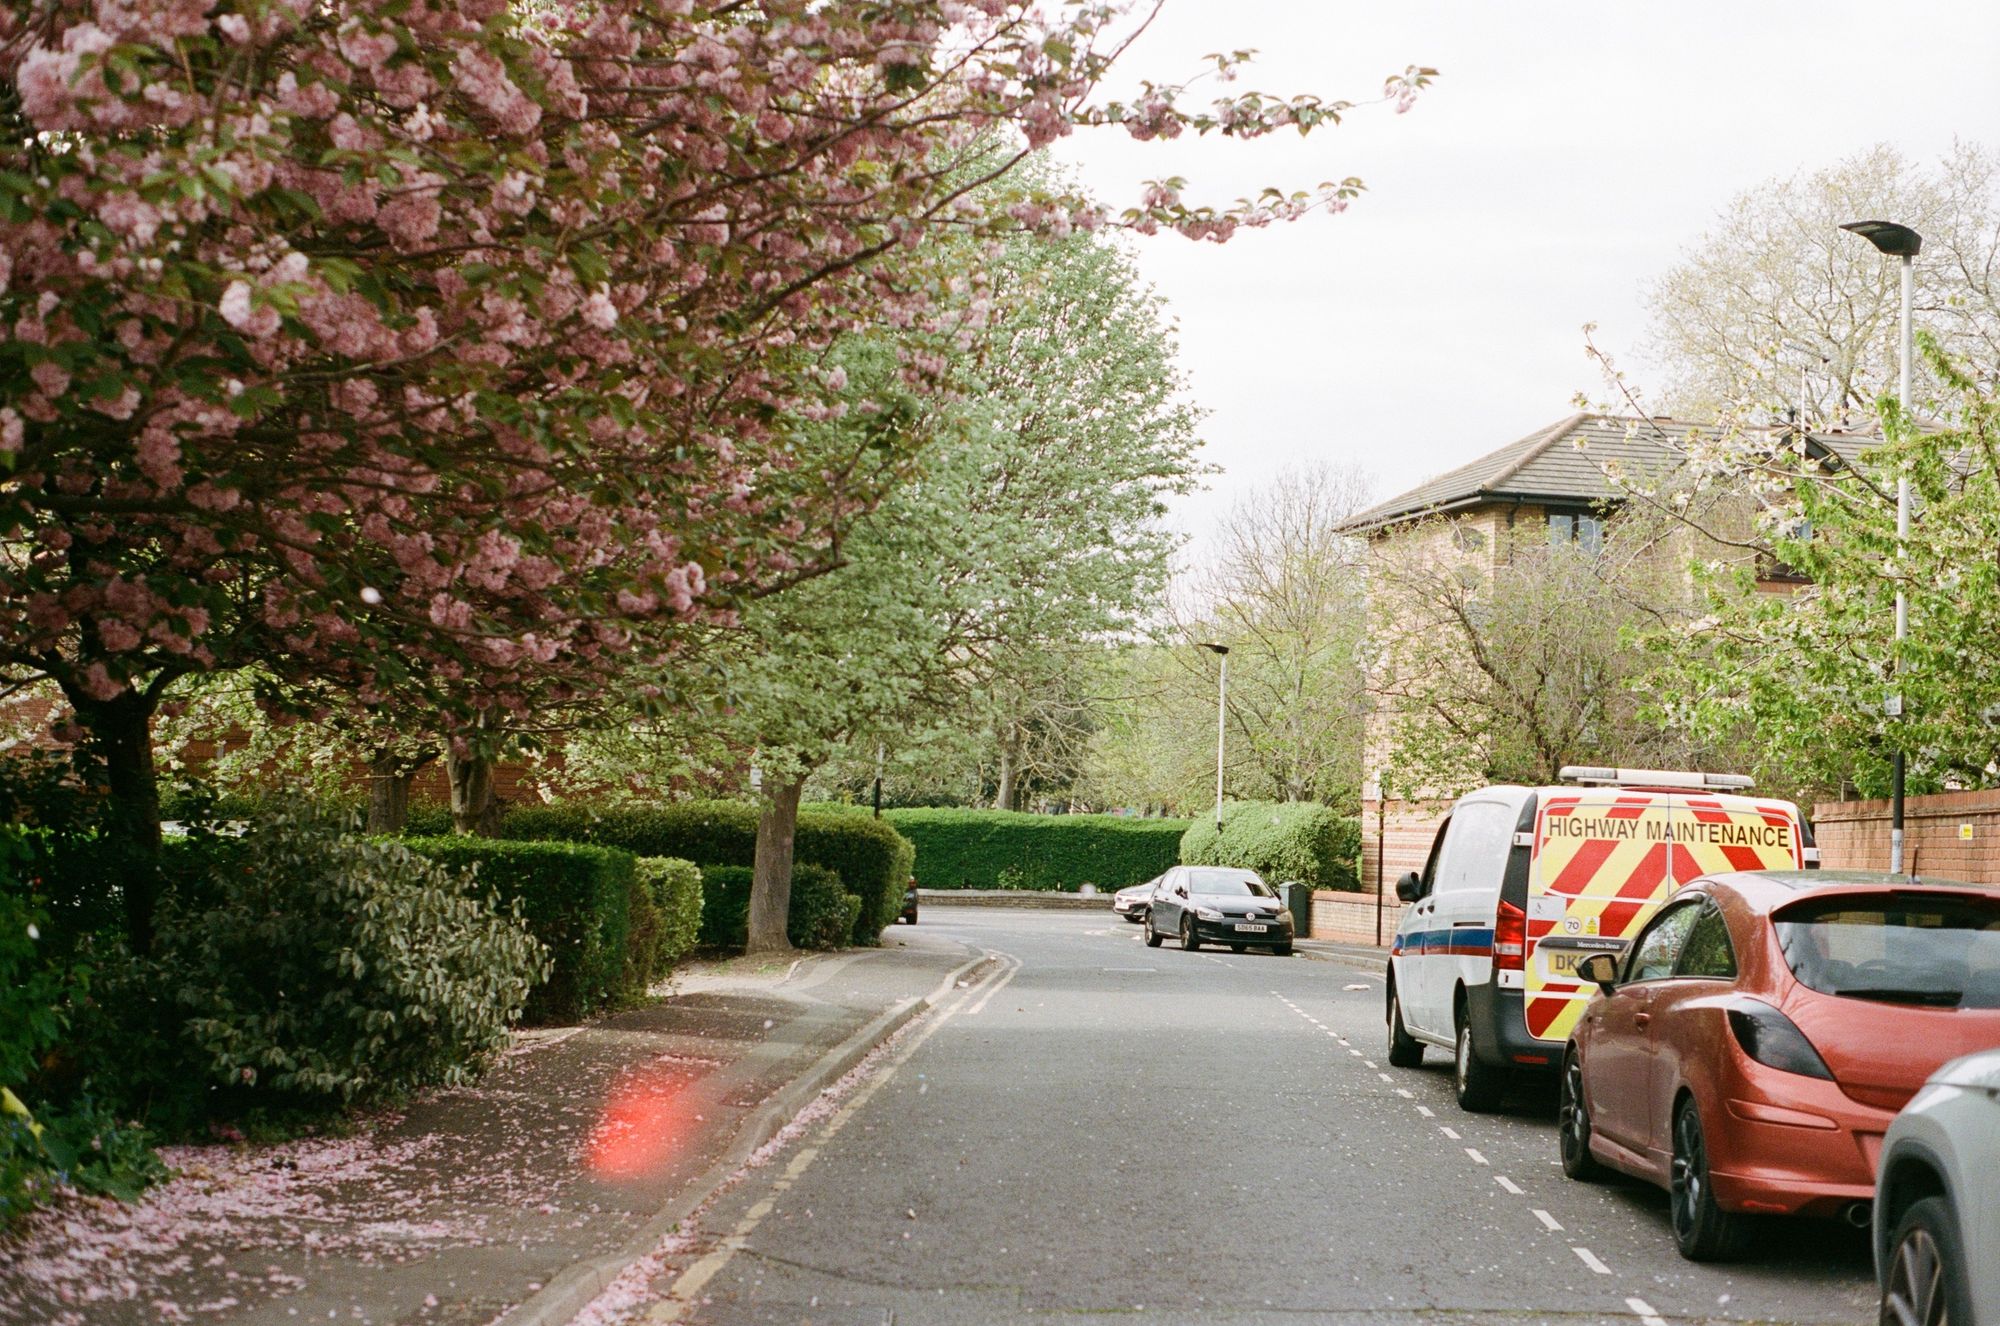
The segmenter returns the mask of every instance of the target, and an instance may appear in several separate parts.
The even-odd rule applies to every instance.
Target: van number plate
[[[1248,923],[1238,923],[1235,928],[1239,932],[1251,932],[1262,933],[1268,931],[1268,926],[1264,924]]]

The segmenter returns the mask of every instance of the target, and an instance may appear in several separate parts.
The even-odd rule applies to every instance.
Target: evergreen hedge
[[[703,801],[659,805],[600,807],[574,802],[516,808],[505,814],[500,832],[507,839],[538,839],[593,843],[616,847],[643,856],[673,856],[703,865],[751,866],[754,860],[758,810],[748,803]],[[850,943],[873,944],[900,912],[903,889],[912,872],[914,847],[885,821],[862,815],[817,810],[800,813],[794,841],[795,862],[829,868],[839,875],[845,891],[862,898],[862,908],[849,933]]]
[[[1220,835],[1211,816],[1199,818],[1187,830],[1179,845],[1179,859],[1184,864],[1236,866],[1255,870],[1273,885],[1294,880],[1316,889],[1359,891],[1358,864],[1361,836],[1359,819],[1340,816],[1317,803],[1229,802],[1224,807]]]
[[[549,978],[529,994],[524,1016],[529,1021],[570,1021],[638,992],[630,984],[647,970],[645,962],[631,963],[628,952],[634,920],[638,920],[643,942],[649,927],[658,924],[631,852],[578,843],[526,842],[456,836],[402,839],[408,848],[450,867],[476,867],[478,884],[495,891],[503,907],[517,899],[530,930],[547,948],[552,962]]]
[[[940,889],[982,889],[1071,890],[1087,882],[1109,891],[1150,880],[1175,864],[1189,821],[1098,815],[1045,815],[993,810],[930,808],[886,810],[883,817],[916,846],[916,875],[921,887]]]
[[[845,891],[840,876],[832,870],[809,864],[795,864],[788,914],[787,936],[797,948],[832,949],[847,945],[863,903],[858,896]],[[747,943],[747,917],[752,877],[750,866],[707,866],[700,871],[703,896],[701,939],[703,946],[742,950]]]

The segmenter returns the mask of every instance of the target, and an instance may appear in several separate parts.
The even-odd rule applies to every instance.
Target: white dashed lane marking
[[[1495,1175],[1496,1183],[1511,1195],[1525,1195],[1524,1190],[1504,1175]]]
[[[1611,1269],[1605,1264],[1588,1248],[1576,1245],[1571,1245],[1571,1250],[1595,1273],[1606,1275],[1612,1274]]]
[[[1490,1163],[1484,1155],[1478,1150],[1471,1147],[1465,1148],[1466,1153],[1476,1164],[1483,1165],[1487,1165]]]
[[[1439,1125],[1440,1131],[1449,1139],[1455,1141],[1461,1141],[1460,1134],[1453,1129],[1447,1126]]]
[[[1643,1326],[1667,1326],[1665,1321],[1652,1306],[1642,1299],[1634,1297],[1626,1300],[1627,1305],[1641,1320]]]
[[[1429,1107],[1421,1105],[1416,1106],[1417,1111],[1422,1117],[1429,1118],[1435,1118],[1434,1112]]]
[[[1548,1211],[1537,1208],[1531,1212],[1550,1232],[1562,1232],[1564,1228]]]

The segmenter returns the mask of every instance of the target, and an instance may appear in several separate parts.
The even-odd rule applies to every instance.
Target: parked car
[[[1935,1072],[1892,1124],[1885,1138],[1877,1177],[1873,1230],[1883,1323],[2000,1323],[2000,1186],[1993,1178],[2000,1170],[2000,1048],[1955,1059]]]
[[[1726,1257],[1741,1249],[1747,1213],[1835,1216],[1866,1226],[1883,1133],[1932,1072],[1954,1056],[2000,1044],[2000,891],[1873,873],[1746,872],[1698,879],[1673,897],[1644,928],[1622,965],[1607,954],[1589,957],[1579,970],[1599,986],[1565,1050],[1560,1090],[1559,1151],[1566,1174],[1586,1180],[1607,1165],[1668,1189],[1675,1243],[1695,1261]]]
[[[1167,872],[1149,904],[1144,924],[1147,945],[1157,948],[1167,935],[1177,935],[1184,950],[1195,951],[1205,942],[1224,944],[1239,954],[1251,946],[1268,947],[1280,955],[1291,955],[1294,945],[1293,921],[1273,891],[1254,870],[1227,867],[1177,866]]]
[[[906,885],[899,921],[914,925],[918,923],[918,885],[915,877],[911,877]]]
[[[1575,965],[1595,952],[1621,953],[1658,903],[1681,883],[1711,871],[1808,866],[1818,862],[1809,829],[1794,803],[1742,795],[1750,780],[1734,774],[1570,767],[1560,771],[1572,786],[1482,788],[1461,798],[1436,834],[1424,871],[1404,874],[1396,889],[1404,904],[1387,965],[1385,1009],[1390,1064],[1416,1068],[1430,1044],[1453,1053],[1457,1102],[1468,1111],[1496,1109],[1513,1072],[1552,1072],[1592,988],[1577,978]]]
[[[1164,874],[1142,883],[1118,890],[1113,894],[1113,911],[1131,924],[1142,924],[1149,909],[1153,893],[1163,879]]]

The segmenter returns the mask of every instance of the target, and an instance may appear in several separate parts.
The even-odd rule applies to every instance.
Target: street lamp
[[[1915,230],[1899,223],[1873,220],[1842,224],[1842,228],[1866,238],[1884,255],[1900,258],[1900,286],[1901,302],[1898,401],[1906,417],[1911,407],[1911,364],[1913,356],[1913,260],[1921,250],[1922,236]],[[1890,871],[1901,874],[1904,862],[1905,756],[1900,741],[1892,755],[1891,842]],[[1899,564],[1905,562],[1910,520],[1910,487],[1906,467],[1899,468],[1897,488],[1897,532]],[[1895,648],[1892,664],[1899,674],[1903,642],[1908,634],[1908,606],[1900,568],[1895,601]],[[1903,717],[1903,698],[1899,691],[1890,697],[1889,715],[1900,722]]]
[[[1228,646],[1211,642],[1200,642],[1198,646],[1217,654],[1220,660],[1218,699],[1215,820],[1218,835],[1222,829],[1224,785],[1224,751],[1226,710],[1227,658],[1230,651]]]

